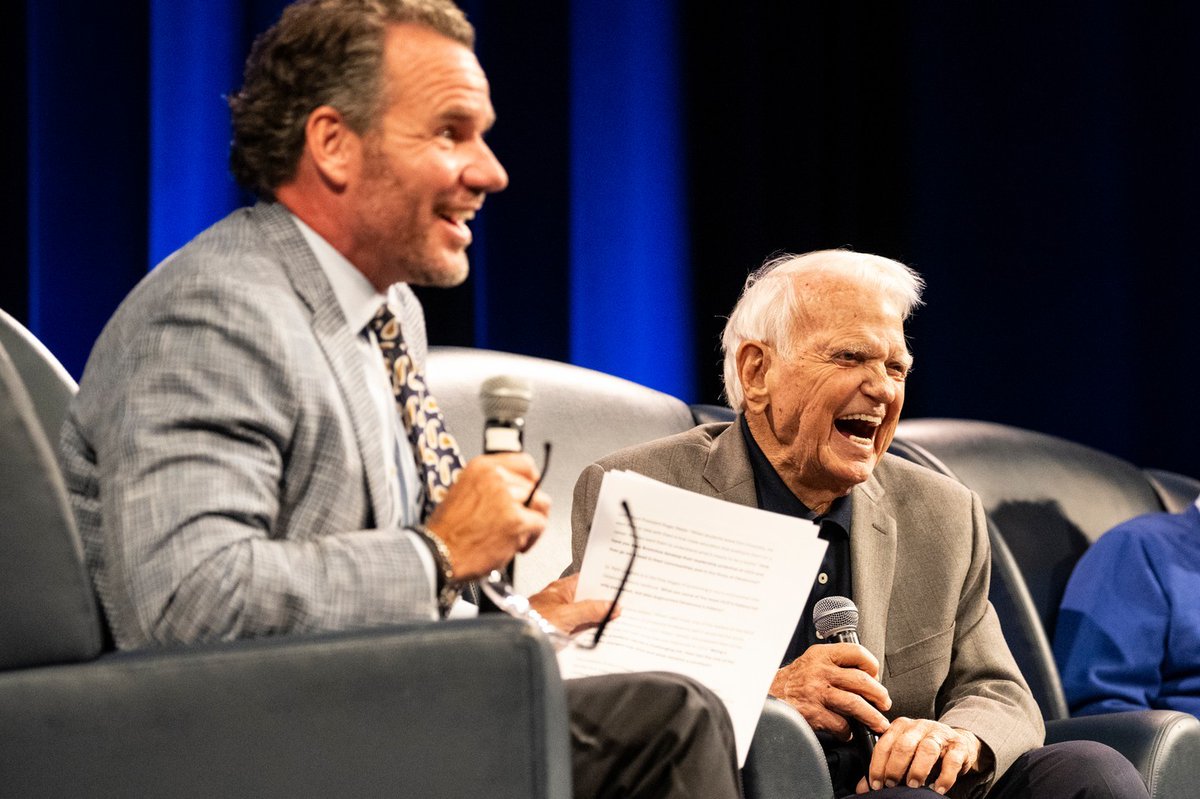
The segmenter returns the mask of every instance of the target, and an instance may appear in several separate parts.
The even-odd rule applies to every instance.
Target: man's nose
[[[889,404],[896,400],[898,389],[898,381],[888,374],[886,367],[880,366],[874,366],[869,369],[869,373],[863,383],[863,392],[874,400],[884,403]]]
[[[486,142],[480,141],[477,156],[468,164],[463,173],[463,182],[474,191],[489,193],[499,192],[508,185],[508,176],[506,171]]]

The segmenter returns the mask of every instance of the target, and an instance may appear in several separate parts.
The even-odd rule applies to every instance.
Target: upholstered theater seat
[[[524,379],[532,385],[534,397],[525,424],[525,447],[540,465],[545,440],[553,443],[552,461],[543,486],[553,500],[549,528],[530,552],[519,556],[515,568],[515,587],[524,592],[536,591],[560,575],[571,562],[570,505],[575,481],[587,464],[618,449],[689,429],[696,423],[688,406],[677,398],[618,377],[562,362],[489,350],[451,347],[432,347],[428,355],[427,381],[467,457],[478,455],[482,449],[483,418],[479,398],[480,386],[490,377],[506,375]]]
[[[124,654],[104,652],[103,624],[82,559],[81,546],[56,460],[35,407],[4,346],[0,344],[0,796],[367,796],[393,793],[414,796],[570,797],[571,787],[565,697],[553,652],[545,640],[519,621],[501,617],[320,636],[299,636]]]
[[[34,410],[49,441],[56,446],[59,431],[66,416],[69,402],[77,389],[76,382],[56,358],[32,333],[6,312],[0,309],[0,345],[5,348],[27,392],[33,400]]]

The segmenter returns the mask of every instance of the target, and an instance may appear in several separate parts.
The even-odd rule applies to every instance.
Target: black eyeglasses
[[[597,646],[604,631],[614,614],[625,588],[638,552],[639,542],[636,526],[628,502],[623,500],[621,505],[629,526],[631,545],[629,559],[626,565],[623,575],[612,600],[605,615],[596,628],[591,644],[583,647],[590,649]]]
[[[516,592],[507,578],[500,571],[493,571],[480,582],[481,587],[497,607],[512,616],[525,620],[547,636],[557,651],[570,646],[593,650],[599,643],[620,602],[639,550],[639,540],[634,518],[627,502],[622,500],[621,505],[629,527],[631,544],[629,558],[613,598],[604,616],[597,626],[590,640],[581,640],[558,628],[546,619],[532,607],[527,597]],[[548,461],[550,447],[547,442],[546,451]],[[544,465],[542,475],[546,474]]]
[[[523,504],[525,507],[529,507],[536,493],[540,487],[544,479],[549,467],[552,450],[552,445],[550,441],[545,441],[544,447],[543,465],[538,477],[527,498]]]

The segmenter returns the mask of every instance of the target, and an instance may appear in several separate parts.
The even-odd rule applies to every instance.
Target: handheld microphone
[[[483,432],[483,450],[485,454],[523,451],[524,416],[529,410],[533,395],[531,383],[521,378],[501,375],[489,378],[482,384],[479,395],[485,422]]]
[[[813,606],[813,620],[818,638],[841,643],[860,644],[857,632],[859,612],[852,600],[841,596],[830,596],[818,600]],[[853,739],[864,758],[864,765],[869,766],[878,735],[871,731],[859,720],[850,717],[849,723]]]
[[[530,407],[533,395],[532,386],[526,379],[512,376],[501,375],[488,378],[481,386],[479,395],[484,418],[483,439],[483,454],[523,451],[524,418]],[[482,595],[477,603],[484,612],[500,610],[488,596]],[[511,584],[514,571],[514,562],[510,561],[502,570],[504,578]]]

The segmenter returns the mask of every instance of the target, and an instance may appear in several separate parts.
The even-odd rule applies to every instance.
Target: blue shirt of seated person
[[[1173,709],[1200,716],[1200,499],[1197,504],[1179,514],[1158,513],[1141,516],[1119,525],[1104,535],[1084,553],[1074,570],[1063,597],[1053,647],[1072,715],[1144,709]]]

